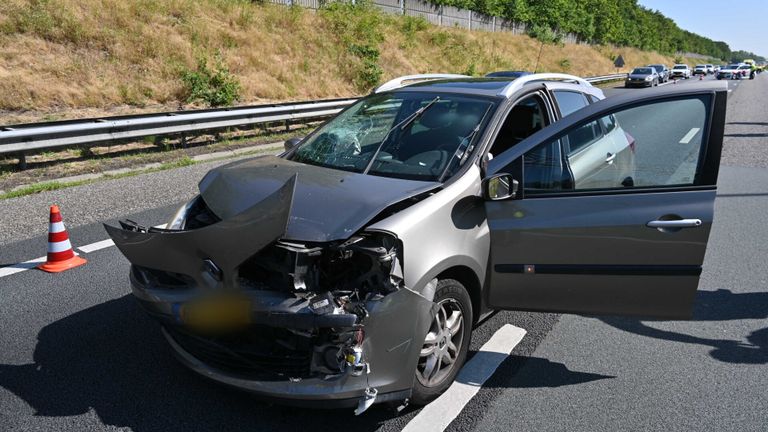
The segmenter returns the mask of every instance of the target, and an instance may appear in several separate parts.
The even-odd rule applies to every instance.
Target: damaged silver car
[[[474,325],[497,309],[689,318],[711,226],[725,115],[725,85],[678,86],[604,99],[602,92],[580,78],[559,74],[536,74],[513,79],[429,75],[403,77],[379,87],[299,142],[288,141],[284,154],[237,161],[210,171],[199,183],[200,194],[179,209],[164,228],[147,227],[128,220],[105,228],[131,264],[130,281],[134,295],[148,313],[158,320],[171,347],[186,365],[207,378],[288,403],[356,407],[356,413],[382,401],[428,403],[449,387],[465,360]]]

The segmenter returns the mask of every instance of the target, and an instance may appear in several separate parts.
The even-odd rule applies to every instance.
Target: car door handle
[[[681,219],[677,220],[654,220],[647,223],[646,226],[650,228],[675,229],[684,228],[691,228],[698,227],[702,225],[702,221],[699,219]]]
[[[607,153],[607,155],[605,161],[606,163],[611,164],[612,164],[616,157],[616,154]]]

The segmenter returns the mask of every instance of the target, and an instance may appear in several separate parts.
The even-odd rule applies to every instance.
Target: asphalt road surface
[[[497,313],[473,333],[472,355],[507,323],[526,330],[526,334],[466,405],[458,409],[446,430],[479,431],[581,430],[585,431],[660,430],[768,431],[768,284],[768,226],[765,222],[768,206],[768,74],[752,80],[730,82],[728,115],[716,211],[693,320],[683,322],[649,321],[620,318],[510,312]],[[376,406],[357,418],[348,410],[307,410],[270,405],[252,396],[205,381],[176,362],[153,321],[141,311],[130,296],[127,281],[128,263],[113,246],[82,254],[89,264],[55,276],[34,270],[9,273],[10,266],[45,254],[48,204],[59,203],[75,247],[94,243],[107,238],[100,222],[114,223],[118,217],[159,225],[196,191],[196,181],[215,164],[200,165],[104,182],[0,202],[0,430],[100,431],[105,430],[164,431],[220,430],[399,431],[416,418],[420,425],[442,422],[430,412],[410,407],[397,414],[390,406]],[[675,124],[674,112],[658,122],[660,128]],[[607,89],[606,94],[641,90]],[[694,79],[670,85],[695,85]]]

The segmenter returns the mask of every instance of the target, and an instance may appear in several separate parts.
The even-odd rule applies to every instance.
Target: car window
[[[492,156],[500,154],[512,147],[548,124],[546,112],[546,107],[542,98],[536,94],[519,101],[510,111],[500,129],[494,142],[489,151]]]
[[[558,138],[542,144],[527,152],[523,158],[523,190],[526,195],[536,195],[574,191],[676,187],[694,185],[707,121],[707,96],[699,96],[654,103],[630,108],[576,125]],[[677,120],[660,126],[657,118],[673,118]]]
[[[585,149],[592,144],[597,142],[602,138],[603,134],[598,121],[593,121],[575,129],[567,138],[567,154],[571,156]]]
[[[562,117],[564,117],[587,106],[587,101],[582,93],[570,91],[554,91],[555,98],[557,101]]]
[[[432,181],[444,179],[446,174],[453,173],[468,159],[495,103],[487,99],[463,95],[423,93],[398,92],[377,94],[364,98],[321,127],[311,135],[290,155],[290,159],[298,162],[342,170],[397,178]],[[424,110],[421,115],[413,117],[420,109]]]

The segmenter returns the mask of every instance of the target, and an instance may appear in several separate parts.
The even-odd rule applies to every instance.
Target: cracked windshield
[[[353,106],[323,127],[305,141],[291,157],[295,161],[356,172],[399,178],[433,181],[440,181],[450,176],[467,160],[474,147],[480,125],[486,120],[493,104],[487,100],[462,96],[410,93],[397,93],[371,96]]]

